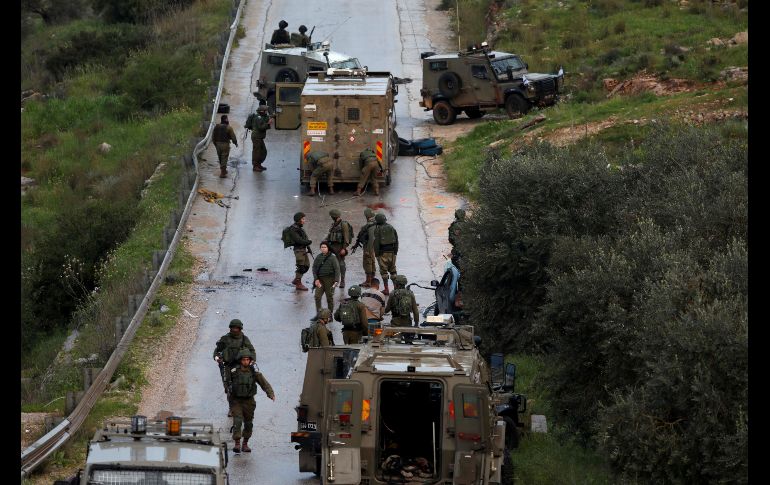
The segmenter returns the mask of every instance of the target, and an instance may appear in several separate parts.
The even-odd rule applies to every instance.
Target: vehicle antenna
[[[329,39],[334,32],[351,18],[353,17],[351,16],[350,16],[347,18],[335,27],[322,41],[323,42]]]

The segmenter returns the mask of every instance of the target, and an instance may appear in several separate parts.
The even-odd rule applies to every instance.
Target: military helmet
[[[239,352],[237,357],[238,361],[244,357],[249,357],[252,361],[255,360],[255,357],[251,350],[247,348],[242,348]]]
[[[348,290],[348,295],[355,298],[360,297],[362,293],[361,287],[357,285],[352,285]]]
[[[257,109],[258,112],[264,112],[268,110],[268,109],[267,105],[263,104],[261,105],[259,105]]]
[[[287,27],[288,25],[288,24],[285,20],[281,20],[278,25],[279,25],[279,28],[283,29]]]
[[[307,31],[307,27],[304,25],[300,25],[298,29],[300,33],[305,33]]]
[[[364,214],[367,219],[368,219],[374,216],[375,213],[374,212],[371,208],[367,207],[364,210]]]
[[[375,222],[379,224],[385,223],[387,219],[384,213],[377,213],[375,216]]]
[[[406,276],[398,274],[392,277],[394,284],[405,285],[406,285],[408,281],[406,277]]]
[[[299,222],[304,216],[305,218],[305,213],[301,212],[298,212],[294,214],[293,219],[295,222]]]
[[[463,209],[457,209],[455,212],[455,218],[462,221],[463,220],[465,219],[465,210]]]
[[[317,319],[327,319],[327,320],[331,318],[331,312],[329,309],[323,308],[318,311],[317,315]]]
[[[243,325],[240,319],[233,319],[229,324],[229,328],[237,327],[241,329],[243,329]]]
[[[335,208],[336,209],[332,209],[329,211],[329,215],[334,219],[335,219],[341,216],[341,214],[340,210]]]

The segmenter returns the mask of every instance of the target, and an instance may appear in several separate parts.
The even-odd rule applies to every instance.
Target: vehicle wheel
[[[459,76],[452,72],[446,72],[439,77],[438,84],[439,92],[444,96],[451,98],[456,96],[460,93],[461,87],[461,80]]]
[[[513,119],[520,118],[528,112],[530,107],[528,102],[524,98],[517,94],[511,94],[506,99],[505,104],[505,108],[509,118]]]
[[[284,68],[279,70],[275,78],[275,82],[299,82],[299,76],[297,72],[293,69],[289,68]]]
[[[441,100],[434,104],[433,109],[433,117],[437,124],[442,125],[448,125],[452,124],[455,120],[457,114],[454,108],[445,100]]]
[[[514,466],[510,450],[506,448],[504,451],[504,455],[501,470],[501,485],[514,485]]]
[[[503,416],[503,419],[506,425],[505,432],[505,447],[509,450],[518,448],[519,442],[519,430],[515,422],[511,417],[507,416]]]
[[[477,119],[483,117],[485,113],[478,108],[468,108],[464,109],[465,114],[471,119]]]

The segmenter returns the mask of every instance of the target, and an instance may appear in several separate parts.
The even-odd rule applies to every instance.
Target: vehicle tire
[[[503,416],[503,419],[506,425],[505,432],[505,446],[508,450],[512,450],[518,448],[520,436],[518,427],[516,425],[515,421],[509,416]]]
[[[290,68],[284,68],[279,70],[275,78],[275,82],[299,82],[299,75],[294,69]]]
[[[457,114],[455,109],[450,105],[448,101],[444,100],[441,100],[434,104],[433,109],[433,115],[434,119],[438,125],[449,125],[454,123]]]
[[[451,98],[457,96],[460,92],[462,85],[460,77],[455,72],[446,72],[439,77],[438,84],[439,92],[444,96]]]
[[[506,98],[505,103],[505,109],[510,119],[514,119],[519,118],[523,116],[529,111],[530,107],[529,103],[521,96],[517,94],[511,94]]]
[[[478,108],[468,108],[464,109],[465,114],[471,119],[477,119],[483,117],[485,113]]]
[[[514,466],[510,450],[506,448],[504,451],[503,462],[501,468],[501,478],[500,485],[514,485]]]

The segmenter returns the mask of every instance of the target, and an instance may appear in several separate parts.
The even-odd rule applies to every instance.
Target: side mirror
[[[516,365],[512,363],[505,364],[505,370],[502,387],[504,391],[509,392],[513,392],[515,388]]]
[[[524,63],[524,65],[525,69],[529,70],[528,69],[528,63]]]
[[[504,373],[503,369],[504,361],[504,354],[500,353],[495,353],[490,356],[491,385],[492,383],[493,388],[498,388],[502,386],[503,382],[503,377]]]

